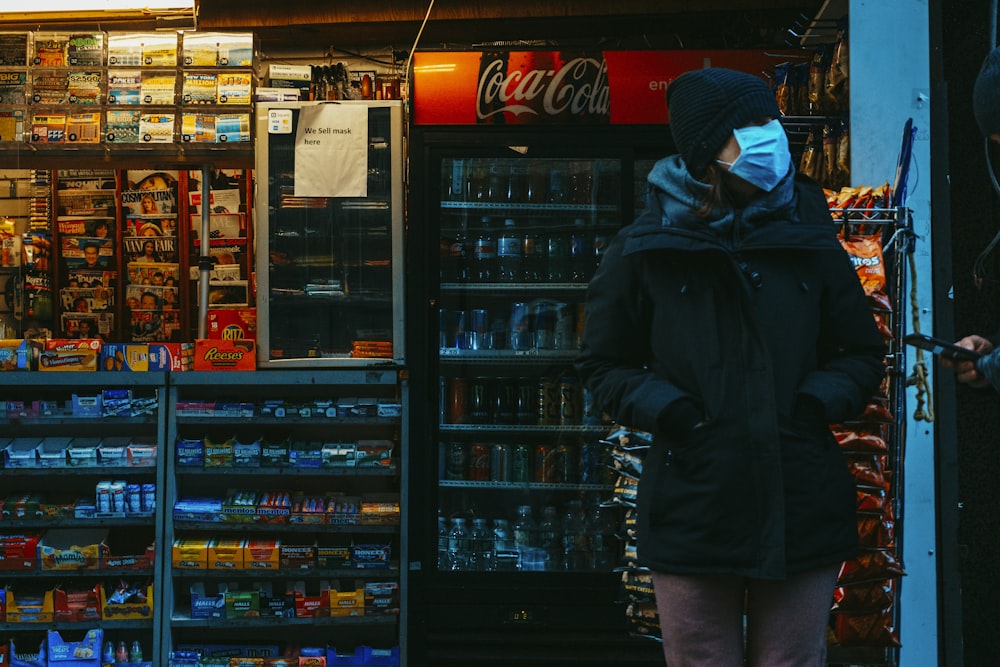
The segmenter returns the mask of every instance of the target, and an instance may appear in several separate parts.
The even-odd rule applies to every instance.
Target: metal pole
[[[207,336],[207,317],[209,286],[209,278],[212,267],[210,252],[210,217],[211,213],[210,186],[211,169],[209,165],[203,165],[201,171],[201,226],[199,237],[201,239],[199,259],[199,301],[198,324],[198,338],[204,340]]]

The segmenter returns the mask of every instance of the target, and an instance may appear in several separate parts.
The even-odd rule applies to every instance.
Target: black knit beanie
[[[973,94],[973,108],[976,120],[983,134],[988,137],[1000,133],[1000,48],[996,48],[986,57],[975,83]]]
[[[675,144],[689,172],[696,178],[701,178],[706,168],[714,159],[734,130],[762,117],[781,117],[774,94],[764,80],[754,75],[723,68],[710,68],[686,72],[671,83],[666,93],[671,133]]]

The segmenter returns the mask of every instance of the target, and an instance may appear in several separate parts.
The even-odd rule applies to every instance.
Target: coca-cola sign
[[[597,124],[610,122],[610,95],[607,72],[607,64],[602,56],[596,57],[580,56],[563,60],[559,54],[542,52],[522,52],[524,53],[482,54],[476,100],[476,117],[478,122],[491,124],[511,122],[520,124],[561,122]]]
[[[726,67],[758,75],[771,71],[778,60],[774,53],[750,50],[716,50],[606,51],[579,49],[572,51],[444,51],[415,53],[412,84],[413,116],[415,125],[662,125],[669,122],[665,91],[671,82],[686,71],[706,67]]]

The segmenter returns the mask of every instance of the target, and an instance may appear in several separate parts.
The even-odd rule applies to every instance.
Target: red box
[[[327,581],[311,582],[307,586],[306,582],[299,581],[295,583],[291,591],[294,596],[296,618],[327,617],[331,616],[331,601],[329,584]]]
[[[210,309],[207,314],[207,338],[214,340],[256,340],[256,308],[241,308],[239,309]]]
[[[38,568],[37,546],[41,537],[40,533],[24,533],[26,534],[0,536],[0,570],[34,570]]]
[[[194,346],[190,343],[149,343],[148,367],[150,371],[189,371],[193,368]]]
[[[225,340],[197,339],[195,343],[194,371],[252,371],[256,369],[256,348],[255,341],[249,340]]]

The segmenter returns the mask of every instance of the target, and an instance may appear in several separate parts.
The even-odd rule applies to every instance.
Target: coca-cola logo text
[[[477,117],[481,122],[499,113],[508,112],[514,115],[529,114],[536,116],[556,116],[565,113],[575,116],[610,116],[610,97],[607,74],[607,63],[602,59],[580,57],[568,61],[559,70],[543,69],[520,70],[505,72],[505,62],[501,59],[495,59],[482,68],[477,93]]]

